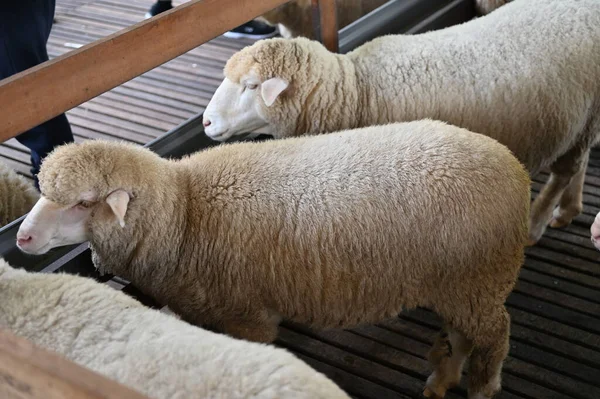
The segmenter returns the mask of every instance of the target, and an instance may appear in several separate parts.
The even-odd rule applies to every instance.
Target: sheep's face
[[[289,83],[283,79],[277,77],[261,81],[257,74],[252,71],[240,79],[240,82],[235,82],[226,77],[219,86],[204,112],[203,121],[206,135],[216,141],[225,141],[233,137],[263,129],[264,133],[269,133],[269,124],[263,112],[263,107],[271,107],[281,93],[287,89]]]
[[[103,218],[109,217],[124,227],[124,218],[130,196],[122,190],[116,190],[106,197],[104,201],[96,200],[97,196],[92,193],[87,193],[80,196],[81,200],[73,204],[63,205],[52,201],[43,196],[38,201],[22,223],[17,234],[17,246],[23,252],[34,255],[41,255],[56,247],[82,243],[88,241],[90,237],[90,222],[94,217]]]
[[[592,242],[596,248],[596,249],[600,250],[600,211],[596,216],[593,224],[592,225],[590,230],[591,234],[591,238]]]

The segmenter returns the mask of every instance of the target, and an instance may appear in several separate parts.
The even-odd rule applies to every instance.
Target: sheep
[[[284,38],[290,38],[302,36],[309,38],[315,38],[314,32],[312,8],[312,4],[311,0],[295,0],[284,4],[262,15],[260,18],[271,25],[277,25],[280,33]],[[344,27],[386,3],[387,0],[336,0],[338,29],[340,29]]]
[[[278,26],[281,36],[285,38],[304,37],[311,39],[315,39],[313,21],[312,4],[311,0],[295,0],[284,4],[262,15],[260,19],[269,24],[274,26]],[[388,0],[336,0],[338,29],[341,29],[385,4]],[[511,0],[475,0],[476,12],[480,15],[485,15]]]
[[[15,171],[3,162],[0,161],[0,227],[4,226],[22,216],[26,214],[34,205],[39,198],[39,195],[34,186],[26,181],[23,177],[19,176]]]
[[[154,399],[199,398],[261,398],[350,399],[341,389],[321,373],[317,372],[286,350],[265,345],[235,339],[190,325],[175,317],[147,307],[122,292],[88,278],[65,274],[33,273],[11,267],[4,259],[0,259],[0,326],[40,346],[58,353],[72,361],[128,386]]]
[[[438,354],[453,343],[454,354],[430,358],[435,371],[427,382],[427,393],[442,396],[446,389],[459,381],[464,360],[473,347],[469,373],[471,398],[490,398],[500,387],[500,369],[507,354],[510,320],[503,303],[514,285],[524,257],[531,181],[525,169],[505,146],[488,137],[437,121],[424,120],[317,135],[259,142],[226,143],[177,160],[166,160],[146,149],[132,144],[92,141],[60,147],[47,157],[38,176],[43,195],[23,222],[17,234],[17,245],[25,254],[42,254],[54,247],[89,241],[94,263],[99,270],[121,276],[190,323],[209,327],[235,337],[260,342],[271,342],[277,337],[279,321],[288,320],[319,328],[345,328],[395,317],[403,308],[428,307],[442,316],[448,328],[431,353]]]
[[[329,53],[320,43],[302,38],[288,40],[274,39],[261,41],[234,54],[225,65],[225,77],[205,110],[203,120],[206,135],[217,141],[223,141],[241,133],[260,129],[276,138],[329,132],[359,127],[427,118],[438,119],[494,138],[509,147],[532,175],[547,167],[551,168],[551,177],[532,207],[529,245],[535,244],[543,234],[547,225],[556,228],[568,225],[582,210],[582,185],[590,147],[598,141],[600,134],[600,2],[595,0],[516,0],[483,17],[450,28],[417,35],[391,35],[378,38],[345,55]]]

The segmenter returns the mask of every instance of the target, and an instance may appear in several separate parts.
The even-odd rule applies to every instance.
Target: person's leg
[[[145,15],[145,19],[150,18],[155,16],[161,13],[169,10],[173,8],[172,4],[172,0],[157,0],[151,7],[147,13]]]
[[[223,36],[230,38],[248,38],[257,40],[269,38],[274,36],[278,34],[277,28],[265,23],[258,20],[252,20],[248,22],[235,28],[230,31],[223,34]]]
[[[0,7],[0,18],[3,22],[0,26],[0,80],[32,67],[48,60],[46,45],[51,30],[55,8],[55,0],[22,0],[18,2],[10,2]],[[16,139],[31,150],[32,173],[37,187],[37,175],[42,159],[56,146],[73,141],[73,137],[67,117],[63,114],[16,137]]]
[[[278,33],[277,28],[263,22],[256,20],[252,20],[239,26],[224,34],[225,37],[234,38],[240,38],[244,37],[258,40],[273,37]],[[161,13],[173,9],[172,0],[157,0],[145,15],[145,19],[153,17]]]

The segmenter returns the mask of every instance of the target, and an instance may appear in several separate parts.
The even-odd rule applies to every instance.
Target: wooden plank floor
[[[119,139],[144,144],[159,136],[193,116],[203,111],[222,78],[222,68],[230,55],[254,41],[246,39],[231,39],[219,37],[116,88],[67,112],[67,116],[77,141],[95,138],[114,140]],[[83,45],[106,36],[141,21],[154,0],[57,0],[55,21],[47,47],[51,59],[72,50],[74,46]],[[13,139],[0,145],[0,158],[19,173],[30,178],[29,150]],[[186,0],[174,0],[173,5],[183,4]]]

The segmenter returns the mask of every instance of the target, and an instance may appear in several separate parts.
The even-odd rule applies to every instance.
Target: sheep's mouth
[[[17,246],[21,252],[22,252],[28,255],[43,255],[50,251],[52,248],[50,242],[49,242],[44,245],[38,248],[34,249],[28,248],[24,248],[17,244]]]
[[[218,141],[229,138],[229,136],[225,137],[230,130],[231,129],[228,129],[224,131],[215,135],[207,135],[212,139]]]

